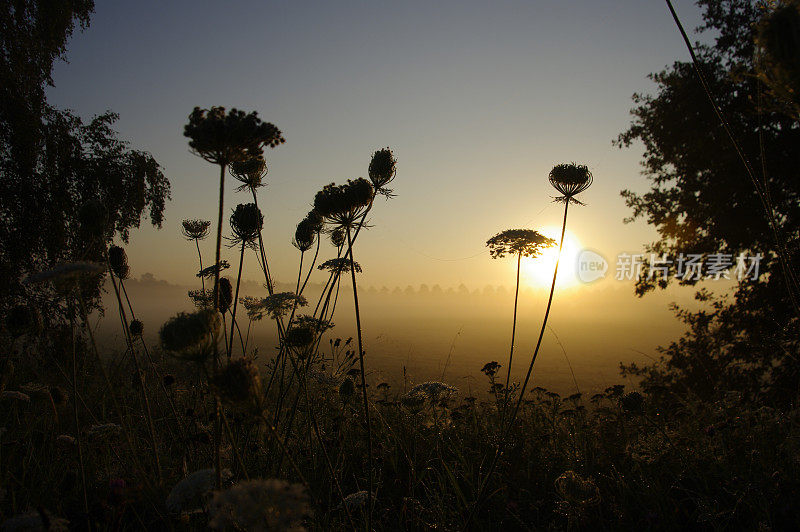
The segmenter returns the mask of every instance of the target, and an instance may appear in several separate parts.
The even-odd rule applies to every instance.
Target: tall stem
[[[219,288],[220,266],[222,232],[224,197],[224,192],[225,170],[227,163],[221,161],[220,166],[220,177],[218,211],[218,219],[215,258],[216,258],[215,266],[213,292],[214,310],[219,310]],[[221,457],[220,453],[221,441],[221,407],[219,398],[215,396],[214,452],[215,485],[218,490],[221,489],[222,482],[221,471]],[[214,371],[218,370],[219,364],[219,355],[216,337],[214,340],[213,363]]]
[[[367,500],[368,509],[367,514],[367,529],[371,530],[372,499],[373,497],[373,449],[371,428],[365,372],[364,355],[359,305],[355,272],[355,264],[352,246],[352,239],[349,225],[347,228],[348,252],[350,259],[350,269],[353,292],[359,352],[359,358],[361,383],[364,407],[364,411],[368,440],[368,464],[369,470]]]
[[[241,277],[242,273],[244,253],[246,243],[243,240],[241,247],[239,267],[238,272],[234,299],[233,303],[231,331],[229,340],[229,344],[227,352],[228,359],[230,360],[232,353],[232,346],[234,338],[234,328],[236,325],[236,316]],[[244,356],[247,353],[243,353]]]
[[[515,335],[517,315],[520,272],[521,260],[522,255],[521,251],[518,255],[516,277],[516,282],[514,306],[512,326],[512,331],[510,353],[508,362],[506,383],[505,384],[505,392],[504,409],[502,418],[505,419],[506,411],[508,406],[510,378],[512,367],[513,354],[515,345]],[[501,421],[501,427],[505,426]]]
[[[202,257],[199,246],[199,239],[195,238],[196,245],[198,253],[199,260],[200,266],[200,270],[202,273],[203,268]],[[201,279],[203,292],[204,298],[205,296],[205,285],[204,281],[205,277],[201,274]]]

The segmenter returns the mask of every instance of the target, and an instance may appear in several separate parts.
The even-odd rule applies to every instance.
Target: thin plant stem
[[[518,302],[520,271],[522,253],[520,252],[518,256],[516,274],[516,283],[514,304],[510,353],[508,362],[506,382],[505,385],[505,394],[503,418],[505,418],[507,407],[508,407],[510,378],[512,367],[512,363],[515,344],[515,336],[517,316]],[[501,421],[501,427],[505,424]]]
[[[364,413],[367,432],[368,444],[368,482],[367,503],[368,507],[367,514],[367,529],[371,531],[371,522],[373,491],[373,486],[374,482],[373,477],[373,450],[372,435],[365,373],[364,354],[357,286],[355,272],[355,264],[353,257],[352,241],[350,227],[348,226],[346,231],[348,243],[348,253],[350,257],[350,268],[354,302],[359,353],[360,374],[364,407]]]
[[[218,218],[215,257],[216,261],[215,264],[213,293],[214,309],[219,310],[219,283],[223,217],[224,195],[225,170],[227,162],[220,162],[220,176],[218,210]],[[220,451],[221,447],[222,432],[221,421],[221,407],[219,398],[215,395],[214,452],[215,486],[217,490],[221,489],[222,484],[221,455]],[[213,368],[215,372],[219,369],[219,358],[218,343],[216,338],[214,338],[213,363]]]
[[[163,480],[160,462],[155,435],[152,413],[141,366],[130,334],[126,312],[122,301],[120,289],[117,283],[109,262],[109,273],[118,303],[118,308],[124,334],[133,359],[140,389],[142,402],[147,420],[154,465],[158,478],[160,484]]]
[[[234,328],[236,325],[236,316],[239,292],[242,273],[244,254],[246,244],[243,240],[241,247],[239,266],[237,277],[235,293],[233,304],[231,324],[231,330],[227,352],[228,360],[230,360],[232,355],[232,348],[234,337]]]
[[[199,246],[199,239],[195,237],[195,241],[198,253],[199,260],[200,266],[200,270],[202,273],[203,268],[202,257],[201,252]],[[201,274],[201,280],[203,292],[203,293],[205,297],[205,285],[204,281],[205,277]]]

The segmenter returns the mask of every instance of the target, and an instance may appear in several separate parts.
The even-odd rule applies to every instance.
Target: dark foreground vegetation
[[[706,30],[713,32],[713,45],[690,46],[693,60],[655,75],[657,96],[635,96],[634,121],[618,144],[645,143],[645,174],[654,187],[646,194],[623,193],[635,217],[644,216],[660,233],[652,253],[759,253],[765,258],[759,276],[741,280],[730,300],[701,289],[697,297],[708,306],[697,314],[677,309],[689,330],[648,367],[621,366],[628,382],[591,397],[559,395],[535,386],[534,366],[551,308],[559,305],[553,281],[535,352],[513,354],[486,361],[484,391],[472,397],[443,382],[375,382],[362,336],[358,289],[358,239],[370,229],[369,212],[390,205],[398,163],[389,147],[373,152],[362,178],[322,187],[291,239],[300,259],[293,291],[278,292],[262,237],[266,151],[285,142],[281,131],[255,114],[219,107],[193,110],[184,129],[191,151],[211,164],[218,181],[218,210],[212,220],[184,219],[183,236],[198,252],[198,288],[188,294],[197,308],[158,325],[140,322],[124,284],[131,271],[123,245],[147,211],[153,224],[161,225],[170,185],[153,158],[117,139],[110,113],[88,123],[48,105],[42,92],[75,24],[88,24],[92,3],[15,3],[2,9],[2,166],[0,254],[3,326],[0,336],[0,515],[2,530],[219,529],[223,530],[618,529],[792,530],[800,518],[800,450],[797,249],[800,208],[797,152],[800,82],[800,9],[796,0],[761,5],[742,0],[701,1]],[[509,229],[487,241],[492,257],[536,257],[542,248],[558,243],[530,229]],[[588,167],[571,163],[555,166],[548,177],[564,207],[563,236],[569,208],[594,181]],[[94,338],[93,311],[119,321],[127,347],[123,353],[100,353]],[[255,254],[264,282],[264,297],[238,297],[245,254]],[[250,342],[252,327],[271,327],[280,347],[262,354]],[[356,337],[337,339],[333,315],[354,311]],[[636,293],[669,286],[672,275],[641,273]],[[113,308],[100,309],[98,295],[107,278],[117,301]],[[232,208],[224,193],[231,178],[247,201]],[[317,301],[308,301],[303,293],[312,275],[325,287]],[[199,241],[215,237],[215,259],[201,256]],[[523,383],[510,382],[511,364],[529,368]],[[142,334],[148,328],[159,329],[159,345],[148,345]]]

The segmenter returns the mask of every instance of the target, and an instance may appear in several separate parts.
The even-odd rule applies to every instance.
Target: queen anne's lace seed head
[[[541,234],[536,231],[527,229],[510,229],[502,232],[489,239],[486,244],[489,249],[492,258],[501,258],[508,254],[534,258],[540,255],[542,250],[548,247],[555,245],[556,241]]]
[[[210,221],[195,219],[186,219],[182,221],[182,235],[189,240],[203,240],[208,236],[211,223]]]
[[[584,191],[590,187],[593,181],[593,176],[586,165],[580,165],[573,163],[556,165],[551,171],[549,175],[549,183],[563,196],[556,198],[556,201],[581,203],[574,199],[574,196]]]

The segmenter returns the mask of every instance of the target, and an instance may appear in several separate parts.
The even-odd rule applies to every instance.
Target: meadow
[[[164,156],[179,134],[161,128],[177,103],[265,93],[301,142],[269,195],[265,191],[272,151],[287,142],[280,128],[251,111],[215,106],[190,110],[180,142],[196,165],[178,163],[179,205],[197,208],[170,229],[175,245],[135,248],[143,219],[161,230],[173,188],[149,152],[133,149],[113,128],[120,116],[109,110],[90,119],[49,104],[54,71],[74,30],[86,30],[96,8],[91,0],[63,3],[20,1],[0,5],[0,439],[0,531],[211,530],[243,531],[358,530],[796,530],[800,521],[800,258],[800,193],[796,150],[800,135],[800,1],[700,0],[702,42],[693,43],[670,0],[665,5],[688,57],[650,75],[651,93],[635,92],[629,127],[611,143],[616,148],[642,148],[641,172],[648,187],[607,192],[635,182],[611,175],[608,153],[596,149],[589,124],[606,122],[615,107],[602,97],[642,46],[660,47],[651,6],[576,2],[553,14],[513,3],[486,12],[435,5],[396,11],[337,5],[330,16],[270,4],[201,10],[154,4],[135,12],[103,5],[107,33],[94,34],[73,79],[84,101],[116,92]],[[647,221],[650,261],[623,283],[559,285],[578,240],[623,242],[618,220],[623,203],[627,222]],[[434,247],[437,275],[454,286],[375,287],[363,280],[392,278],[374,263],[406,269]],[[480,287],[459,286],[454,265],[465,248],[449,246],[468,231],[481,236]],[[726,269],[686,271],[685,254],[701,258],[757,256],[762,270],[734,279]],[[404,162],[416,169],[415,198],[393,219],[406,176]],[[181,286],[160,279],[158,268],[187,265],[179,249],[193,253]],[[520,222],[550,206],[560,216],[557,231]],[[395,129],[404,140],[392,148],[363,145]],[[305,177],[330,174],[337,180],[309,194]],[[94,84],[100,64],[126,86]],[[394,234],[368,254],[364,241],[388,229]],[[603,213],[581,226],[574,218],[601,210],[586,197],[595,190]],[[291,232],[275,237],[283,219],[302,212]],[[621,289],[627,299],[652,293],[645,302],[621,307]],[[481,225],[499,213],[511,221],[496,228]]]
[[[264,169],[260,146],[279,143],[280,132],[251,115],[215,108],[192,113],[187,131],[195,152],[219,166],[221,183],[233,176],[253,201],[230,209],[229,255],[240,255],[232,265],[222,260],[222,219],[217,220],[217,266],[198,255],[199,288],[186,294],[195,307],[166,319],[155,338],[147,336],[125,283],[135,286],[123,247],[110,246],[104,265],[90,262],[66,264],[30,277],[27,283],[51,286],[70,320],[45,336],[37,313],[19,307],[8,321],[3,381],[2,479],[3,530],[57,529],[183,529],[266,530],[335,529],[399,530],[520,529],[782,529],[795,520],[798,413],[747,403],[740,393],[730,392],[711,400],[665,387],[638,390],[636,379],[597,390],[551,391],[530,381],[556,290],[552,283],[534,353],[517,351],[516,363],[524,371],[511,377],[515,340],[512,335],[510,355],[496,353],[467,387],[448,383],[440,360],[441,380],[418,380],[403,367],[402,378],[385,379],[365,353],[358,285],[357,241],[372,208],[389,208],[397,164],[389,148],[374,152],[366,179],[323,187],[314,200],[314,209],[299,223],[292,243],[300,253],[295,286],[275,284],[269,270],[268,253],[259,236],[264,222],[256,203]],[[101,351],[84,297],[85,288],[107,274],[106,318],[119,317],[117,333],[127,348],[117,352]],[[534,257],[556,242],[530,230],[509,230],[487,241],[493,256]],[[555,167],[549,177],[566,211],[593,181],[587,167],[571,163]],[[261,297],[240,293],[244,253],[256,253],[265,279]],[[189,245],[210,236],[211,221],[185,220],[182,228]],[[276,344],[259,352],[254,328],[272,327]],[[343,339],[332,326],[333,317],[352,312],[347,322],[356,333]],[[250,130],[237,153],[219,129]],[[334,250],[336,258],[322,262],[320,250]],[[516,300],[511,335],[517,333]],[[471,297],[450,293],[439,298]]]

